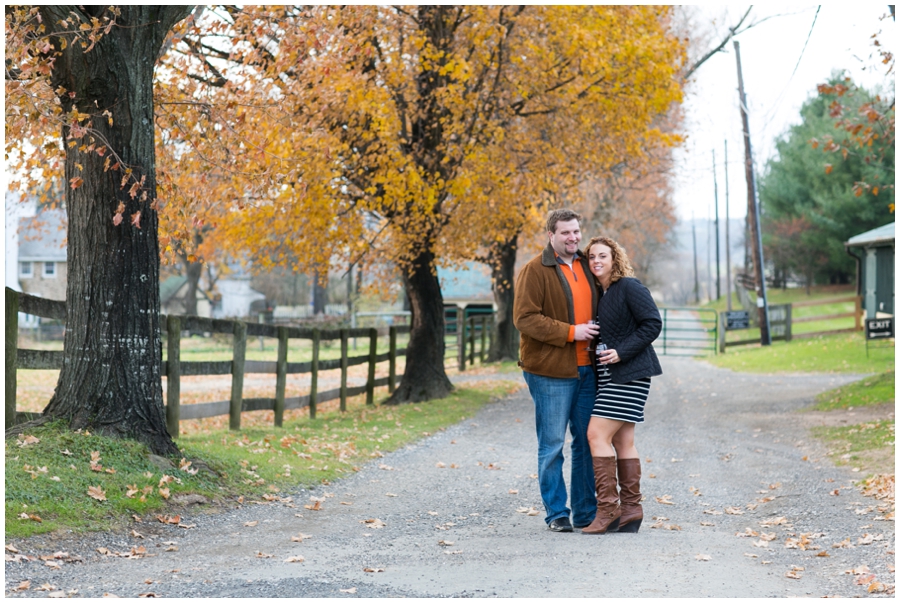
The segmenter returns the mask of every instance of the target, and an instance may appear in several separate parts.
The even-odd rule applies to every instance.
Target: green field
[[[895,402],[895,371],[892,370],[824,392],[817,397],[817,404],[810,410],[821,410],[825,411],[890,403]]]
[[[885,372],[894,369],[895,352],[893,347],[871,348],[867,357],[865,341],[861,332],[819,336],[807,339],[796,339],[790,342],[775,341],[769,346],[728,347],[726,354],[705,357],[704,360],[720,367],[749,372],[780,373],[808,372],[872,374]]]

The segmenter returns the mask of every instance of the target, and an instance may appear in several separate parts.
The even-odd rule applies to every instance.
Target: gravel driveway
[[[79,538],[44,536],[11,543],[23,553],[41,555],[63,550],[84,560],[52,569],[38,561],[5,564],[7,596],[48,596],[33,589],[44,582],[75,596],[120,596],[299,597],[435,597],[764,597],[868,595],[849,570],[865,565],[882,583],[893,585],[894,525],[873,508],[878,502],[861,496],[850,484],[860,474],[833,466],[820,446],[809,438],[805,418],[794,411],[811,404],[816,393],[860,377],[845,375],[762,376],[737,373],[685,358],[662,358],[666,374],[654,381],[644,423],[637,430],[638,448],[644,461],[645,520],[640,533],[596,536],[551,533],[546,529],[536,476],[536,447],[532,404],[526,389],[489,405],[471,419],[366,465],[360,472],[337,483],[291,493],[291,499],[211,512],[193,506],[182,511],[182,522],[197,526],[188,530],[147,520],[133,527],[145,537],[107,533]],[[147,551],[140,559],[100,555],[98,546],[122,553],[140,545]],[[32,590],[13,592],[21,580],[31,580]],[[310,497],[319,499],[320,511],[303,508],[316,503]],[[516,373],[499,377],[522,380]]]

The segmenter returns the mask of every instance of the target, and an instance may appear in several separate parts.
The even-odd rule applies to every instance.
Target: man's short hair
[[[546,225],[547,227],[547,232],[555,233],[555,229],[558,222],[562,221],[581,220],[582,216],[570,209],[565,208],[553,210],[548,214]]]

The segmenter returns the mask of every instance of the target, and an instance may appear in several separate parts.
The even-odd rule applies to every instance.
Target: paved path
[[[664,358],[665,376],[654,380],[644,425],[638,427],[638,446],[644,462],[645,522],[638,535],[591,536],[549,533],[541,516],[519,511],[540,507],[532,404],[526,389],[486,407],[473,418],[418,443],[375,460],[353,476],[332,485],[293,493],[293,503],[252,504],[214,514],[187,509],[182,520],[198,527],[187,530],[159,524],[140,523],[143,541],[126,534],[100,534],[77,541],[44,537],[14,543],[23,553],[42,554],[61,549],[86,559],[54,571],[38,563],[6,563],[6,593],[11,595],[45,596],[33,591],[9,592],[21,580],[49,584],[81,596],[156,594],[160,596],[275,596],[696,597],[865,596],[866,592],[847,571],[865,563],[881,582],[893,584],[893,521],[878,521],[874,500],[860,496],[850,485],[856,473],[832,466],[820,447],[809,439],[799,408],[810,405],[816,393],[852,380],[852,376],[760,376],[736,373],[693,360]],[[98,545],[122,552],[140,544],[156,556],[133,559],[99,556]],[[323,499],[321,512],[303,509],[311,495]],[[748,530],[771,535],[772,540],[734,535]],[[857,545],[864,533],[883,538],[868,545]],[[786,548],[789,537],[804,543],[802,548]],[[847,538],[854,548],[831,548]],[[291,542],[291,536],[306,534],[302,542]],[[299,555],[305,562],[284,562]],[[727,514],[726,506],[743,514]]]

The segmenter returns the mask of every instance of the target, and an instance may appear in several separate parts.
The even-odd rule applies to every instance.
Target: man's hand
[[[596,337],[599,332],[599,326],[595,324],[590,324],[587,323],[583,324],[579,324],[575,325],[575,330],[574,341],[589,341]]]

